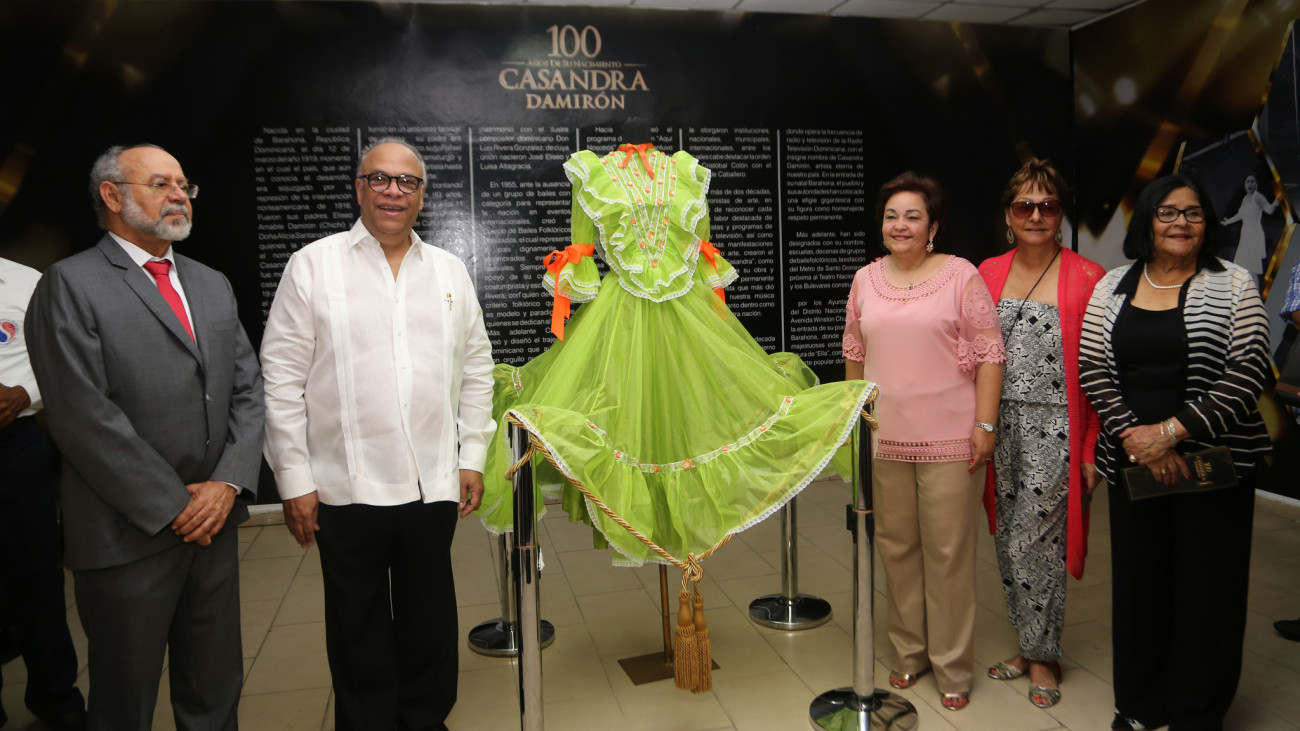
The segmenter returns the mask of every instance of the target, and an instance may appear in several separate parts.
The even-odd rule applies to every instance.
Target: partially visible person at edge
[[[848,302],[843,345],[847,379],[868,379],[880,385],[878,447],[874,456],[873,483],[877,544],[887,579],[889,598],[889,635],[899,663],[888,679],[893,688],[911,688],[922,674],[933,668],[943,707],[956,711],[967,706],[972,683],[977,515],[986,461],[993,451],[1004,355],[994,303],[974,266],[964,259],[935,251],[943,228],[943,191],[935,180],[909,171],[883,185],[876,205],[887,256],[857,271]]]
[[[368,729],[443,730],[457,697],[458,645],[456,594],[450,550],[457,522],[480,507],[487,445],[496,427],[492,415],[492,357],[481,309],[466,267],[456,256],[423,241],[412,231],[427,194],[425,162],[413,145],[396,138],[382,138],[363,150],[353,183],[361,215],[351,229],[308,244],[290,257],[275,295],[262,344],[267,400],[266,457],[275,474],[288,529],[302,547],[318,544],[324,584],[325,631],[338,731]]]
[[[1218,730],[1235,694],[1241,670],[1257,463],[1272,447],[1256,402],[1272,377],[1267,316],[1251,273],[1218,257],[1218,219],[1210,209],[1210,199],[1198,181],[1180,174],[1153,180],[1139,195],[1123,246],[1124,254],[1137,262],[1112,270],[1097,284],[1085,315],[1080,357],[1080,382],[1102,418],[1096,466],[1109,485],[1113,595],[1114,729],[1148,729],[1168,725],[1172,731]],[[1172,486],[1191,477],[1185,454],[1219,446],[1228,447],[1239,484],[1201,493],[1181,492],[1132,501],[1123,471],[1140,466],[1158,484]]]
[[[12,657],[0,646],[0,666],[21,653],[26,667],[25,705],[53,731],[75,731],[86,728],[85,700],[77,685],[78,662],[66,617],[65,577],[61,562],[61,535],[56,503],[55,467],[58,457],[51,441],[34,417],[44,404],[27,353],[24,320],[29,301],[41,274],[35,270],[0,257],[0,606],[0,621],[11,617],[14,625]],[[0,727],[8,721],[5,709],[0,705]]]
[[[1082,577],[1087,544],[1089,499],[1098,482],[1093,456],[1100,420],[1079,385],[1078,358],[1083,315],[1096,282],[1105,274],[1104,269],[1061,245],[1066,181],[1049,161],[1031,158],[1012,176],[1002,196],[1010,252],[984,261],[978,268],[997,306],[1007,356],[999,412],[1000,435],[988,471],[984,497],[995,545],[1009,618],[1019,636],[1018,654],[987,669],[988,676],[1002,681],[1030,674],[1029,699],[1037,707],[1048,708],[1060,701],[1060,637],[1064,619],[1067,572]]]
[[[1280,312],[1281,318],[1298,332],[1300,332],[1300,264],[1296,264],[1291,271],[1289,286],[1285,293],[1284,302]],[[1274,622],[1275,630],[1284,638],[1294,641],[1300,641],[1300,618],[1279,620]],[[1296,423],[1300,425],[1300,409],[1291,409]]]

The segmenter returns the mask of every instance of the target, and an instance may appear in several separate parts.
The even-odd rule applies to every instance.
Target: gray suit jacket
[[[176,270],[190,308],[197,344],[190,338],[150,277],[106,234],[97,246],[54,264],[42,277],[25,316],[29,349],[51,432],[64,458],[61,486],[66,566],[76,571],[122,565],[180,543],[169,525],[188,503],[187,484],[216,479],[255,491],[259,471],[263,423],[262,381],[256,356],[240,323],[232,289],[223,275],[187,257],[175,255]],[[232,530],[249,515],[245,503],[238,499],[223,529]]]

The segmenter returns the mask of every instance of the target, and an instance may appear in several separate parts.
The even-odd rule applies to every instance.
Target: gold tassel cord
[[[523,456],[515,463],[508,467],[505,473],[505,481],[512,482],[515,474],[537,454],[537,448],[531,439],[528,448]]]
[[[535,456],[539,454],[606,516],[631,534],[664,560],[683,571],[683,584],[679,596],[679,610],[674,657],[674,676],[677,687],[697,693],[708,692],[712,686],[712,668],[711,645],[699,586],[703,573],[700,563],[730,540],[731,534],[726,535],[717,543],[699,555],[689,554],[685,561],[677,559],[629,524],[610,509],[582,483],[566,474],[540,438],[529,430],[515,414],[508,412],[504,417],[508,423],[525,429],[529,436],[529,447],[524,456],[507,470],[507,480],[512,479],[515,472]],[[874,416],[864,410],[860,413],[872,430],[879,428]],[[869,399],[874,400],[874,392]]]
[[[711,688],[711,651],[707,664],[699,666],[700,651],[696,638],[696,625],[703,626],[702,598],[698,606],[691,600],[688,588],[693,583],[698,595],[698,585],[703,573],[700,563],[730,540],[731,534],[726,535],[716,544],[698,556],[689,553],[685,561],[675,558],[611,510],[581,482],[565,474],[543,442],[524,425],[513,413],[507,412],[506,419],[508,423],[525,429],[529,435],[530,446],[525,456],[507,471],[509,476],[536,454],[540,454],[570,483],[604,514],[631,534],[664,560],[683,571],[683,589],[678,599],[686,603],[680,613],[676,635],[678,644],[674,652],[674,676],[680,688],[700,692],[700,674],[708,673],[704,682]],[[700,619],[694,619],[697,611]]]
[[[675,637],[673,666],[675,684],[678,689],[695,691],[699,681],[699,669],[697,663],[696,632],[692,612],[692,601],[690,591],[684,587],[679,593],[679,611]]]
[[[710,691],[712,687],[712,667],[711,644],[703,608],[703,600],[698,581],[695,587],[695,596],[693,602],[693,608],[694,642],[697,660],[694,664],[698,667],[695,686],[690,689],[694,693],[701,693]]]

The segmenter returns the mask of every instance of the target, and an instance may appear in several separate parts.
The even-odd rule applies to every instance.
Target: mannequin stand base
[[[818,597],[802,594],[792,598],[777,594],[760,597],[752,601],[748,608],[751,621],[761,626],[784,631],[795,631],[814,628],[827,623],[831,618],[831,605],[826,601]]]
[[[644,655],[621,659],[618,662],[635,686],[674,678],[674,668],[671,660],[665,660],[665,653],[661,651]],[[721,669],[715,660],[711,665],[714,670]]]
[[[810,727],[815,731],[913,731],[919,727],[916,709],[910,702],[895,694],[878,689],[871,696],[859,696],[850,688],[841,688],[820,694],[810,706]]]
[[[481,623],[468,633],[468,646],[475,653],[491,657],[518,657],[519,649],[517,627],[512,623],[508,623],[500,618]],[[555,628],[549,621],[540,620],[540,648],[545,649],[554,642]]]

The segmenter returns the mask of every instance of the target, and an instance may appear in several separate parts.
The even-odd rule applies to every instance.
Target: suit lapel
[[[140,299],[147,308],[173,336],[185,346],[196,359],[202,363],[202,357],[195,342],[185,330],[181,323],[148,274],[132,260],[116,241],[106,235],[100,243],[99,247],[111,264],[120,269],[124,282]],[[190,301],[190,307],[194,310],[194,302]]]

